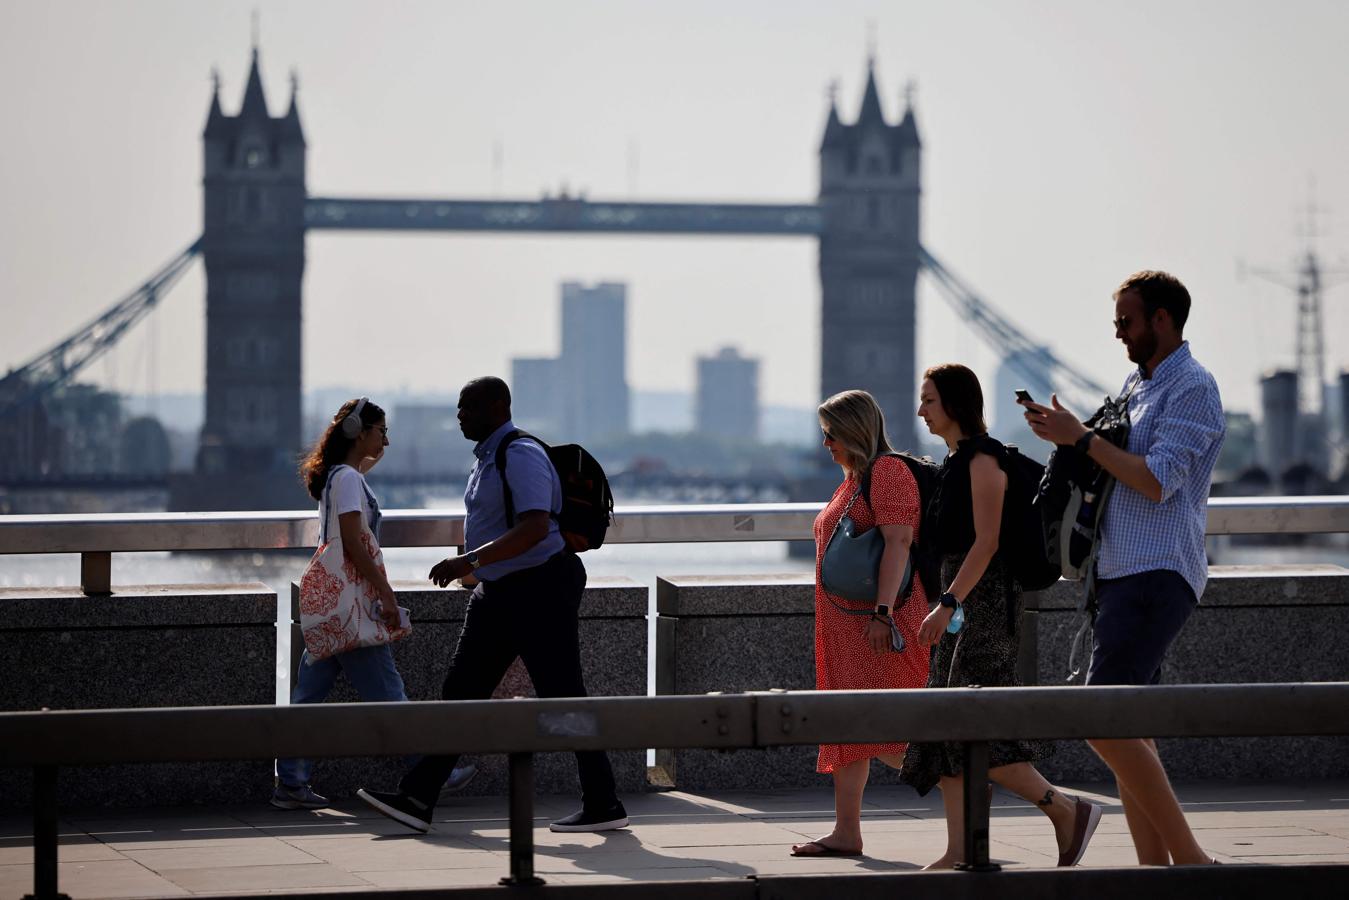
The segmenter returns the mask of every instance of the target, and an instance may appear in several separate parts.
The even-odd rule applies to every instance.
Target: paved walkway
[[[507,872],[507,826],[502,798],[460,799],[439,808],[432,833],[418,836],[350,801],[320,812],[280,812],[265,805],[71,813],[61,818],[60,887],[74,898],[162,897],[231,892],[490,885]],[[571,798],[542,797],[537,805],[536,869],[549,883],[587,883],[644,880],[734,878],[755,875],[857,873],[916,869],[940,854],[946,841],[937,792],[920,799],[908,788],[877,787],[867,791],[864,827],[866,856],[854,859],[791,859],[788,845],[827,833],[832,820],[832,794],[826,790],[716,794],[654,793],[624,798],[633,823],[630,829],[601,835],[552,834],[546,819],[573,811]],[[1179,792],[1202,845],[1220,860],[1271,864],[1349,862],[1349,782],[1277,783],[1216,783],[1182,786]],[[1057,855],[1048,822],[1020,800],[998,792],[993,813],[992,856],[1006,867],[1052,867]],[[0,816],[0,898],[16,898],[32,890],[31,822],[25,817]],[[1089,866],[1132,865],[1135,861],[1121,810],[1114,796],[1086,788],[1081,793],[1108,806],[1083,864]]]

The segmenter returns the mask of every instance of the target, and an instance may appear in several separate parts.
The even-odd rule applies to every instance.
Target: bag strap
[[[329,525],[331,505],[331,491],[332,481],[336,471],[347,466],[344,462],[330,468],[325,481],[325,485],[322,492],[323,504],[323,518],[321,525],[319,539],[320,544],[326,543],[329,539]]]
[[[504,435],[495,452],[494,460],[502,487],[503,500],[508,528],[514,527],[516,516],[513,494],[506,476],[507,451],[510,444],[519,439],[531,440],[547,453],[548,447],[542,440],[518,428]],[[549,517],[556,521],[560,514],[549,509]],[[549,466],[553,467],[550,459]]]
[[[494,460],[502,487],[503,501],[506,515],[507,527],[512,528],[515,524],[515,510],[512,492],[506,477],[506,469],[507,451],[510,444],[520,438],[528,438],[533,437],[518,429],[505,433],[496,449]]]

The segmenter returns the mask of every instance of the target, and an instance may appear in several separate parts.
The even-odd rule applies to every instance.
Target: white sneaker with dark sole
[[[378,812],[420,833],[425,833],[430,830],[434,808],[420,802],[409,796],[395,792],[368,791],[362,788],[357,790],[357,796]]]

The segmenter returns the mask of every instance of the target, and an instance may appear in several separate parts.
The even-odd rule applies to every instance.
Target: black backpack
[[[613,498],[607,478],[598,461],[581,446],[574,444],[550,446],[534,436],[518,429],[504,435],[496,451],[495,462],[502,483],[507,525],[512,528],[515,523],[515,511],[512,493],[505,475],[508,446],[517,439],[532,440],[544,449],[561,482],[562,503],[561,512],[549,514],[556,520],[567,549],[577,553],[600,548],[613,517]]]
[[[1048,557],[1061,571],[1064,578],[1075,581],[1083,580],[1094,563],[1101,522],[1106,505],[1115,485],[1115,479],[1087,455],[1071,446],[1060,446],[1052,452],[1036,500],[1039,509]],[[1131,424],[1127,403],[1136,387],[1137,382],[1118,398],[1107,397],[1101,408],[1084,423],[1101,438],[1118,447],[1126,447]]]
[[[940,471],[940,466],[928,457],[918,457],[908,453],[891,451],[879,455],[897,457],[906,464],[914,478],[919,490],[920,508],[920,523],[919,534],[930,535],[929,505]],[[929,602],[935,601],[941,591],[941,556],[936,550],[935,541],[929,538],[925,541],[915,541],[910,548],[912,567],[923,587]],[[870,466],[862,478],[861,486],[864,499],[869,509],[873,509],[870,492],[872,470]],[[911,584],[909,590],[901,599],[907,601],[912,595]]]
[[[1033,459],[1021,453],[1016,445],[1007,444],[999,462],[1008,480],[1003,508],[999,542],[1001,555],[1024,591],[1044,590],[1058,581],[1062,570],[1056,559],[1051,559],[1044,536],[1041,509],[1036,500],[1046,468]]]

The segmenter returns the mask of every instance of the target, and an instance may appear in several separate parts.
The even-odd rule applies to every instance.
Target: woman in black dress
[[[1004,446],[988,436],[983,419],[983,397],[976,375],[963,365],[947,364],[927,369],[921,389],[919,414],[931,432],[945,440],[949,450],[927,514],[941,556],[943,593],[919,630],[919,641],[937,645],[927,687],[1015,686],[1022,592],[998,548],[1007,478],[1001,467]],[[990,744],[989,775],[993,781],[1037,806],[1054,825],[1062,867],[1079,862],[1100,818],[1101,807],[1079,799],[1071,799],[1045,780],[1031,763],[1053,754],[1052,744],[1041,741],[1003,741]],[[948,868],[963,859],[963,776],[960,743],[911,743],[906,753],[901,778],[924,795],[936,784],[942,791],[948,829],[948,850],[926,868]],[[958,609],[965,620],[954,634],[947,629]]]

